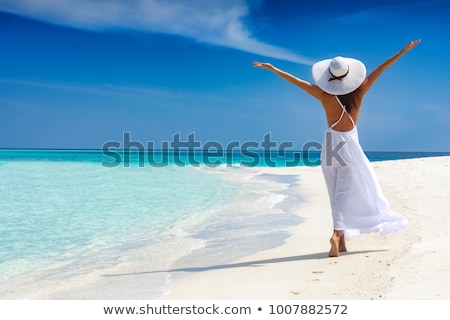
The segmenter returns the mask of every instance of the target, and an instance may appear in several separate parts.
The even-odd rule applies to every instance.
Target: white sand
[[[296,210],[308,220],[290,231],[294,234],[285,245],[247,257],[225,267],[193,273],[181,279],[172,282],[169,287],[170,293],[164,299],[359,299],[450,299],[450,255],[448,249],[450,242],[450,157],[437,157],[394,161],[376,162],[374,166],[383,191],[388,199],[392,209],[406,216],[410,223],[405,230],[382,237],[377,234],[361,235],[346,244],[350,251],[337,258],[328,258],[329,245],[328,241],[332,231],[331,213],[325,184],[319,167],[266,168],[267,173],[297,175],[300,183],[299,191],[308,201]]]

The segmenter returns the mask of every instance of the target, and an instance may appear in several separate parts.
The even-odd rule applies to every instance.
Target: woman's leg
[[[346,252],[347,250],[346,246],[345,239],[344,231],[342,231],[342,233],[339,239],[339,252]]]
[[[334,230],[333,235],[330,239],[331,247],[329,254],[330,257],[339,257],[339,252],[343,252],[347,251],[345,241],[343,227],[344,229],[343,216],[340,209],[335,206],[336,193],[336,189],[337,175],[340,174],[345,173],[341,167],[325,166],[322,161],[322,170],[324,178],[326,183],[332,210],[333,224]]]
[[[331,248],[329,253],[329,257],[337,257],[339,256],[339,252],[346,252],[347,250],[345,242],[344,230],[334,230],[333,233],[332,237],[330,239]]]

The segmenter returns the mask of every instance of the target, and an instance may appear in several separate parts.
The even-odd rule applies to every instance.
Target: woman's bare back
[[[339,103],[336,99],[336,96],[328,94],[324,94],[322,100],[321,98],[321,103],[325,111],[328,127],[330,127],[340,118],[343,111]],[[344,132],[349,131],[353,129],[353,124],[349,117],[343,117],[333,128],[334,130]],[[356,97],[357,104],[351,108],[349,114],[352,118],[356,125],[358,119],[362,101],[362,97]],[[345,105],[343,101],[340,102]]]

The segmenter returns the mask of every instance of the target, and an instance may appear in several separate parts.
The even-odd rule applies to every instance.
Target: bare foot
[[[329,253],[329,257],[339,257],[339,239],[341,239],[337,236],[335,236],[333,235],[330,239],[331,248]]]
[[[347,252],[347,250],[344,236],[343,234],[340,238],[339,236],[339,252]]]

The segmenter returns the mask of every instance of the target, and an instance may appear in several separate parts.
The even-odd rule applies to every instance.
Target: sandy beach
[[[298,213],[307,220],[289,231],[293,234],[284,245],[247,257],[229,264],[213,266],[187,266],[182,277],[171,282],[168,288],[170,293],[163,298],[168,300],[189,299],[226,299],[276,299],[280,300],[301,299],[442,299],[450,299],[450,256],[448,252],[450,241],[450,157],[437,157],[379,162],[373,163],[382,189],[390,204],[391,208],[407,217],[409,226],[402,231],[382,237],[377,234],[360,235],[347,243],[349,251],[336,258],[328,258],[329,245],[328,241],[332,231],[331,213],[325,184],[319,167],[268,168],[264,171],[271,174],[294,175],[298,176],[298,192],[304,196],[306,201],[298,206]]]

